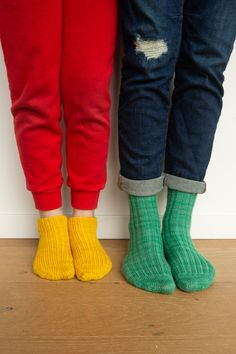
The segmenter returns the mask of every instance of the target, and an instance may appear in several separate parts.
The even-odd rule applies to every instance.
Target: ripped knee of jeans
[[[143,39],[139,36],[138,35],[134,43],[135,45],[135,50],[137,54],[138,54],[142,53],[148,61],[149,60],[157,59],[159,58],[164,54],[168,52],[168,48],[167,44],[163,39],[151,40],[147,40]]]

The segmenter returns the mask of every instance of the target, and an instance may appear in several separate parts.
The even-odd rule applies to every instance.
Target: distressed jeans
[[[122,64],[122,77],[119,110],[119,150],[120,164],[119,187],[132,195],[151,195],[157,193],[166,185],[170,188],[193,193],[205,193],[207,184],[204,179],[211,155],[215,133],[222,107],[224,73],[233,48],[236,32],[236,0],[148,0],[120,0],[125,53]],[[171,99],[170,90],[173,76],[175,78],[173,93]]]

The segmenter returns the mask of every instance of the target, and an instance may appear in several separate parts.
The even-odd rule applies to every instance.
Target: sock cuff
[[[154,216],[155,218],[158,213],[157,197],[156,196],[144,196],[146,197],[140,196],[133,196],[129,195],[130,216],[145,218],[149,218],[150,216]]]
[[[67,216],[63,215],[55,215],[57,216],[42,217],[38,218],[37,222],[38,230],[41,235],[44,234],[57,234],[55,235],[59,237],[59,235],[64,234],[67,229]]]
[[[94,216],[88,217],[90,216],[73,216],[68,219],[68,228],[71,229],[77,229],[77,231],[81,233],[82,233],[84,229],[86,233],[96,233],[97,226],[98,222],[96,217]]]
[[[172,204],[176,203],[180,204],[184,204],[192,208],[194,205],[197,197],[197,193],[184,192],[168,188],[167,199],[167,204]]]

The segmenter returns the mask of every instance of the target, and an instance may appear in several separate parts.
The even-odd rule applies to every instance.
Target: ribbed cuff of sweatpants
[[[33,197],[36,209],[44,211],[49,210],[57,209],[61,207],[62,205],[61,187],[57,187],[55,188],[47,191],[37,192],[32,192]]]
[[[97,208],[100,191],[89,191],[77,190],[71,189],[71,204],[73,208],[83,210],[93,210]]]

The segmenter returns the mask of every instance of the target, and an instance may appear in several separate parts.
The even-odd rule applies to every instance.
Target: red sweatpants
[[[110,100],[109,86],[111,77],[116,38],[117,16],[117,0],[0,0],[0,36],[7,72],[12,103],[11,110],[13,117],[15,134],[21,163],[25,174],[26,188],[32,192],[36,208],[40,210],[50,210],[61,206],[61,189],[64,179],[61,172],[62,154],[61,102],[63,106],[66,129],[66,146],[67,184],[71,189],[71,203],[74,208],[83,209],[95,209],[98,201],[99,191],[104,188],[106,181],[106,167],[110,130],[109,122]]]

